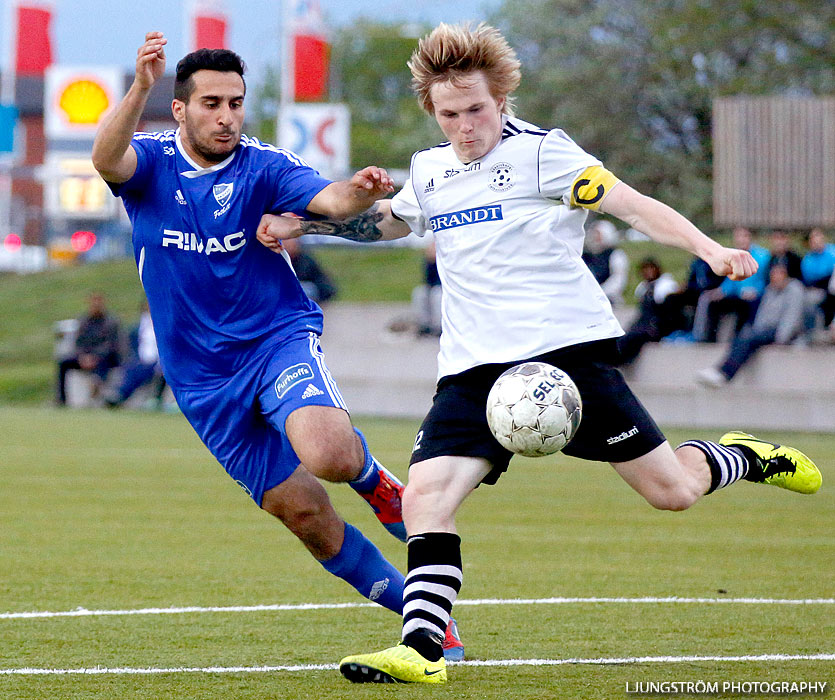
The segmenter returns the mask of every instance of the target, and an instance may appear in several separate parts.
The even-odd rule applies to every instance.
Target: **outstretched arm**
[[[276,251],[281,251],[281,241],[307,234],[329,235],[362,242],[371,242],[383,240],[392,240],[406,236],[410,231],[409,226],[392,215],[390,200],[382,200],[373,204],[370,208],[356,216],[345,220],[335,220],[307,221],[292,217],[267,214],[263,216],[257,230],[257,238],[262,244]]]
[[[757,272],[758,264],[748,251],[732,248],[726,248],[704,234],[686,218],[670,207],[650,197],[643,195],[621,181],[602,200],[599,211],[619,218],[634,228],[658,242],[686,250],[707,262],[715,273],[736,280],[745,279]]]
[[[167,41],[161,32],[148,32],[144,43],[137,51],[135,78],[128,92],[116,108],[103,122],[99,128],[93,145],[92,156],[93,165],[106,181],[116,183],[125,182],[133,176],[137,165],[136,153],[130,143],[148,99],[150,91],[155,82],[163,75],[165,67],[165,56],[163,48]]]
[[[333,182],[320,191],[308,204],[308,210],[332,219],[343,219],[360,214],[370,207],[376,201],[385,198],[393,189],[393,182],[386,170],[375,166],[369,166],[359,171],[349,180]]]

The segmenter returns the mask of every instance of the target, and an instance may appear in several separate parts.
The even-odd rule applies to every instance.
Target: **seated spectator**
[[[808,252],[803,256],[801,263],[802,279],[806,286],[805,305],[805,329],[812,332],[821,320],[824,326],[830,326],[835,310],[835,301],[830,298],[831,292],[829,291],[830,281],[835,271],[835,244],[829,243],[825,231],[820,228],[813,228],[809,233],[807,239]]]
[[[776,229],[771,232],[770,239],[770,251],[771,257],[769,261],[769,268],[775,264],[783,264],[787,269],[788,273],[791,278],[802,280],[801,262],[802,258],[792,247],[792,239],[789,233],[782,230]]]
[[[282,241],[282,245],[289,255],[294,270],[305,292],[310,299],[318,304],[323,304],[335,297],[337,293],[337,287],[311,254],[304,250],[301,240],[299,238]]]
[[[435,240],[430,239],[424,249],[423,284],[416,286],[412,292],[411,304],[416,321],[418,335],[440,336],[441,330],[441,310],[442,290],[436,262],[436,255]]]
[[[800,281],[789,277],[787,268],[779,263],[771,266],[769,284],[765,291],[752,324],[746,325],[734,340],[721,366],[706,368],[697,374],[697,381],[710,387],[720,387],[730,382],[739,370],[761,347],[771,344],[787,345],[801,332],[803,325],[803,302],[804,288]]]
[[[442,288],[436,260],[436,245],[433,237],[430,232],[424,239],[421,283],[412,289],[411,302],[408,314],[403,315],[393,318],[387,325],[386,330],[392,334],[414,334],[418,336],[439,337],[441,333],[441,326]]]
[[[668,304],[669,297],[679,290],[679,285],[669,273],[663,273],[659,264],[654,258],[646,258],[640,263],[639,270],[642,280],[635,289],[635,295],[639,300],[639,314],[624,336],[618,337],[618,346],[621,364],[632,362],[638,355],[645,344],[649,342],[657,342],[682,326],[683,322],[680,304]]]
[[[159,357],[153,325],[147,303],[143,301],[140,318],[138,324],[131,333],[131,348],[133,356],[129,362],[125,365],[122,380],[115,394],[106,398],[105,402],[108,407],[114,408],[122,405],[142,386],[155,381],[156,385],[154,391],[157,407],[161,408],[163,395],[166,385],[159,362]]]
[[[93,391],[94,397],[104,384],[111,369],[120,365],[120,333],[118,320],[107,313],[105,300],[102,294],[92,293],[89,297],[87,314],[79,319],[78,330],[74,345],[74,352],[60,360],[58,367],[57,392],[56,401],[61,406],[66,405],[66,376],[68,371],[72,369],[88,372],[94,379]]]
[[[680,318],[680,328],[673,331],[679,341],[693,342],[692,332],[697,305],[702,292],[719,287],[724,278],[713,272],[708,263],[696,256],[691,263],[686,284],[683,290],[669,294],[665,302],[669,315],[675,311]]]
[[[830,342],[835,342],[835,323],[832,322],[835,317],[835,272],[835,270],[830,278],[827,290],[827,295],[821,305],[825,327],[829,329],[830,335]]]
[[[734,335],[738,333],[745,324],[752,319],[767,282],[767,267],[771,256],[767,250],[753,242],[753,235],[748,228],[738,227],[733,230],[733,247],[749,251],[759,266],[758,272],[744,280],[724,279],[718,288],[705,291],[700,296],[694,319],[693,336],[697,342],[716,342],[719,326],[725,316],[736,316]]]
[[[610,222],[604,219],[598,219],[591,224],[586,235],[582,257],[609,300],[614,305],[619,305],[623,303],[623,293],[627,283],[629,263],[626,253],[617,247],[619,237],[616,227]]]

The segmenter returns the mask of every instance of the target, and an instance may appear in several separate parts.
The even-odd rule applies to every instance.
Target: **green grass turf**
[[[212,459],[180,415],[67,411],[0,407],[0,462],[4,479],[0,499],[0,612],[50,610],[352,602],[363,601],[346,584],[326,574],[279,523],[257,509]],[[625,596],[828,598],[835,596],[835,436],[796,434],[790,440],[818,461],[825,475],[822,492],[810,497],[746,483],[727,489],[678,514],[654,512],[606,466],[567,458],[517,459],[496,487],[480,487],[459,514],[466,574],[461,599]],[[398,640],[398,619],[380,608],[0,620],[0,669],[23,668],[270,666],[293,664],[333,664],[345,655],[384,647]],[[835,652],[833,605],[578,604],[458,606],[456,612],[470,659],[549,659],[681,655],[821,654]],[[626,684],[642,681],[835,681],[832,661],[704,662],[605,666],[452,667],[447,687],[352,686],[335,671],[117,676],[0,676],[0,697],[5,699],[82,698],[419,698],[626,698]],[[404,477],[415,422],[357,418],[378,456]],[[328,487],[339,511],[368,534],[397,566],[405,566],[405,549],[382,529],[364,503],[345,486]],[[671,440],[710,436],[670,431]]]

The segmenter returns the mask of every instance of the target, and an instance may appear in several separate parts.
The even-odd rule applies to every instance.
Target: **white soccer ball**
[[[535,457],[550,455],[563,449],[575,435],[581,421],[582,405],[580,394],[572,379],[564,372],[550,364],[539,362],[527,362],[512,367],[499,376],[488,395],[486,410],[488,424],[497,441],[508,450],[524,456]]]

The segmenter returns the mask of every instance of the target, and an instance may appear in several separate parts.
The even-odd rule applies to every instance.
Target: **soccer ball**
[[[575,434],[581,421],[582,405],[580,394],[572,379],[564,372],[550,364],[539,362],[527,362],[512,367],[499,376],[488,395],[486,410],[488,424],[497,441],[510,452],[530,457],[544,456],[558,452],[565,447]]]

